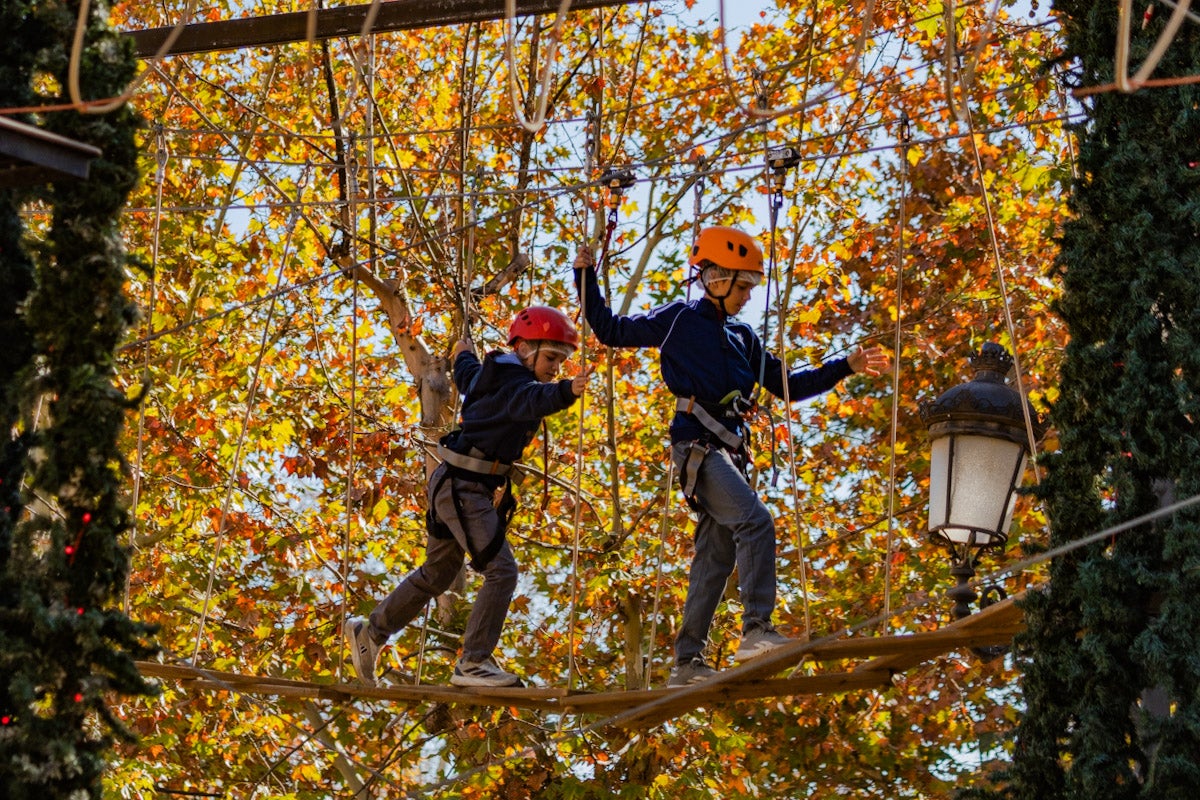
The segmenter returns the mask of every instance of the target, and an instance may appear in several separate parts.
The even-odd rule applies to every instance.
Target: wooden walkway
[[[465,688],[437,685],[367,687],[356,683],[322,684],[201,669],[183,665],[138,662],[139,670],[148,678],[178,681],[180,688],[347,702],[357,698],[410,704],[441,703],[494,707],[501,706],[608,717],[606,723],[629,728],[648,728],[695,709],[749,699],[841,692],[890,686],[893,677],[933,657],[961,649],[1008,644],[1023,627],[1022,615],[1015,603],[1024,593],[998,602],[980,612],[933,632],[890,636],[849,637],[838,634],[810,641],[797,641],[737,667],[725,670],[706,682],[687,687],[593,693],[568,691],[560,688]],[[814,673],[781,679],[775,675],[793,671],[797,664]]]

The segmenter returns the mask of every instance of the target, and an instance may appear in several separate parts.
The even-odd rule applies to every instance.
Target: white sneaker
[[[377,659],[381,647],[372,640],[369,630],[369,621],[362,617],[354,617],[347,620],[343,632],[350,651],[352,667],[360,682],[371,687],[376,687],[375,674]]]
[[[493,657],[490,656],[482,661],[472,662],[460,659],[455,668],[451,681],[451,685],[466,687],[520,687],[524,685],[519,677],[500,668]]]
[[[700,657],[695,657],[688,661],[672,668],[667,685],[669,687],[683,687],[707,681],[719,673]]]
[[[756,628],[743,634],[739,647],[734,656],[734,660],[741,662],[751,660],[794,641],[778,633],[774,628]]]

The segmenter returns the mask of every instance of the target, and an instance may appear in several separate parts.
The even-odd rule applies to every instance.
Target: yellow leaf
[[[386,499],[387,498],[381,498],[374,506],[372,509],[372,517],[377,522],[382,521],[388,514],[390,510],[390,506]]]

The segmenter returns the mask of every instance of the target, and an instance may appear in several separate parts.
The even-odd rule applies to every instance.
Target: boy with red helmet
[[[682,686],[707,680],[717,673],[704,658],[711,623],[729,577],[737,566],[742,613],[742,637],[734,659],[745,662],[789,642],[771,624],[776,601],[775,534],[774,519],[746,478],[745,415],[759,385],[782,398],[786,379],[789,399],[801,400],[828,390],[854,372],[878,375],[889,363],[882,350],[857,348],[849,357],[830,360],[818,369],[797,369],[784,374],[782,362],[766,350],[750,326],[734,319],[764,276],[762,250],[754,238],[736,228],[712,227],[700,231],[688,259],[704,289],[704,296],[696,301],[667,303],[643,315],[621,316],[610,311],[598,288],[591,251],[581,251],[575,261],[575,281],[588,321],[600,342],[612,346],[659,347],[661,373],[668,389],[678,398],[670,430],[672,452],[685,497],[697,514],[693,555],[682,621],[675,641],[675,662],[667,686]]]
[[[584,391],[589,370],[569,379],[556,380],[563,363],[579,345],[580,337],[569,318],[553,307],[533,306],[518,313],[509,329],[510,352],[492,351],[479,361],[469,340],[458,341],[453,354],[453,378],[463,397],[460,426],[441,440],[438,449],[442,462],[429,477],[427,519],[429,535],[425,560],[366,617],[348,619],[345,630],[354,670],[363,683],[374,686],[378,652],[389,637],[412,621],[430,600],[448,589],[467,556],[472,567],[483,575],[483,582],[468,618],[461,654],[450,683],[461,686],[522,686],[521,678],[502,669],[493,657],[517,582],[518,567],[504,533],[515,506],[509,473],[547,415],[569,408]],[[493,499],[503,489],[499,503]]]

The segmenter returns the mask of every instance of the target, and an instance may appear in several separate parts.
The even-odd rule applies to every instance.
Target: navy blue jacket
[[[586,275],[586,291],[582,294],[586,317],[600,342],[611,346],[659,347],[661,375],[669,391],[679,397],[694,397],[707,404],[715,405],[736,389],[746,399],[753,398],[764,352],[761,342],[749,325],[726,315],[706,297],[689,302],[676,301],[662,305],[643,315],[617,316],[606,305],[598,287],[594,269],[575,270],[577,290]],[[829,390],[853,372],[845,358],[830,360],[818,369],[797,369],[788,373],[788,395],[791,400],[802,400]],[[670,426],[671,442],[691,441],[704,437],[705,429],[693,415],[677,412]],[[770,352],[765,354],[764,388],[776,396],[783,396],[783,364]],[[742,420],[737,417],[718,417],[734,433],[742,434]]]
[[[453,379],[464,398],[461,410],[461,430],[446,443],[450,449],[467,455],[473,446],[482,452],[485,459],[511,463],[519,459],[527,445],[531,442],[544,417],[570,407],[577,399],[571,387],[571,378],[549,383],[539,382],[532,371],[512,352],[490,351],[481,363],[474,353],[467,351],[458,355],[453,364]]]

